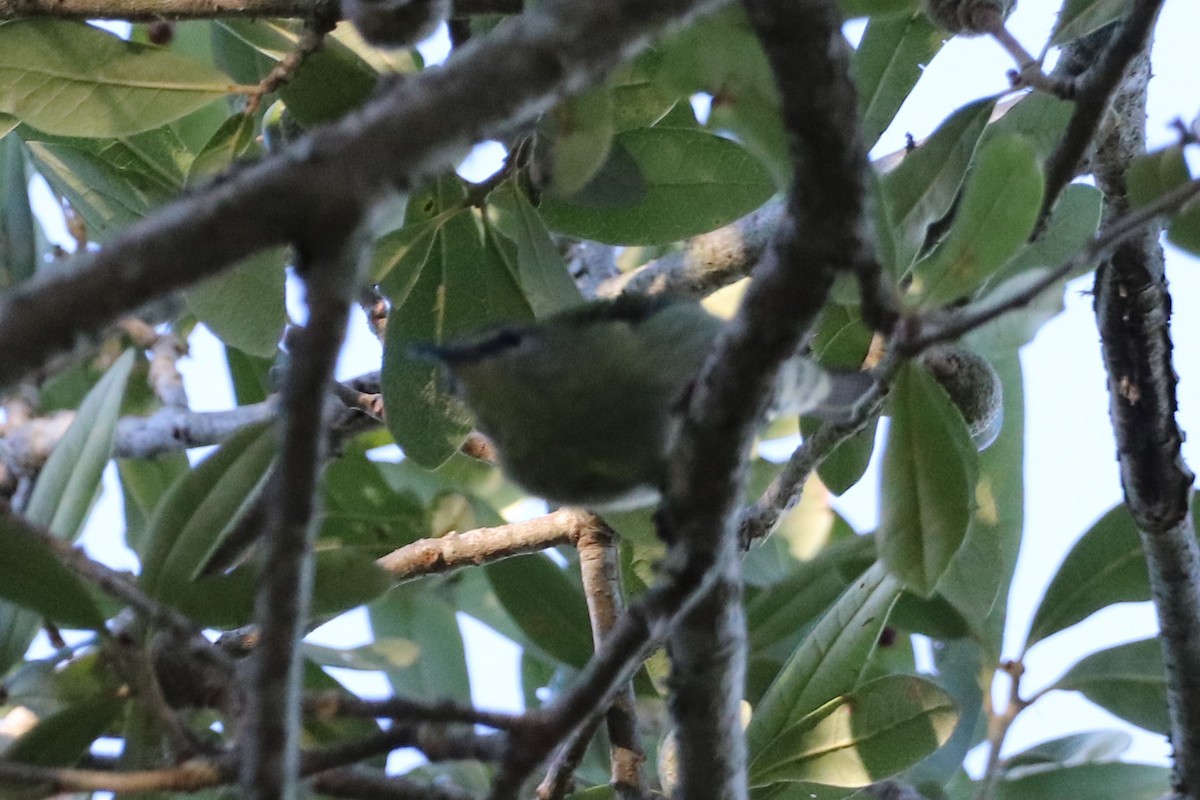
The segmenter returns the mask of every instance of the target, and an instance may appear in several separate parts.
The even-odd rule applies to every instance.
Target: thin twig
[[[520,724],[520,718],[512,715],[475,709],[448,701],[438,702],[425,702],[399,697],[377,700],[365,700],[341,691],[327,691],[305,697],[304,710],[320,718],[343,716],[393,719],[398,722],[457,723],[482,725],[499,730],[508,729]]]
[[[483,564],[556,546],[574,544],[582,532],[594,524],[591,515],[581,509],[566,508],[522,522],[487,528],[481,528],[463,532],[452,532],[437,538],[417,540],[377,559],[377,563],[398,581],[424,575],[446,572],[466,566]]]

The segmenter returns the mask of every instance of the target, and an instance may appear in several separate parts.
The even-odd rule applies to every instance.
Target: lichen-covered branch
[[[1121,242],[1097,270],[1094,303],[1110,397],[1110,408],[1126,505],[1139,531],[1148,566],[1152,596],[1158,615],[1167,686],[1176,791],[1191,798],[1200,790],[1200,549],[1195,538],[1189,502],[1194,475],[1182,459],[1183,434],[1175,420],[1177,379],[1172,363],[1172,343],[1169,326],[1171,305],[1157,225]],[[1149,56],[1141,51],[1128,61],[1132,64],[1112,103],[1119,110],[1097,141],[1092,169],[1104,197],[1105,218],[1118,217],[1128,211],[1125,176],[1132,159],[1144,151],[1146,90],[1150,74]]]

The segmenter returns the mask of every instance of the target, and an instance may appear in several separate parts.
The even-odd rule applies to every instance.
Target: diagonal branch
[[[1133,60],[1145,49],[1163,0],[1129,0],[1125,14],[1111,35],[1106,46],[1093,65],[1076,80],[1074,94],[1075,106],[1063,137],[1046,163],[1046,185],[1040,219],[1043,223],[1048,218],[1060,194],[1076,175],[1078,168],[1093,140],[1112,98]]]
[[[113,238],[99,253],[81,255],[0,297],[0,387],[6,386],[56,352],[67,350],[78,338],[152,299],[217,273],[249,255],[275,245],[319,243],[327,235],[328,221],[367,198],[377,197],[420,176],[437,173],[464,145],[502,133],[546,110],[563,95],[581,89],[639,49],[653,35],[705,9],[716,8],[721,0],[671,0],[634,4],[608,0],[604,2],[543,4],[452,57],[447,64],[398,82],[361,111],[316,132],[286,153],[234,171],[193,195],[184,197]]]

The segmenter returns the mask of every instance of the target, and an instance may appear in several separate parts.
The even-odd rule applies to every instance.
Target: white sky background
[[[1021,353],[1026,385],[1026,531],[1010,598],[1005,654],[1015,656],[1042,592],[1075,539],[1121,498],[1104,375],[1086,277],[1069,287],[1066,312],[1051,321]],[[990,39],[955,39],[935,59],[875,151],[877,156],[903,148],[906,132],[919,139],[929,135],[941,120],[964,103],[1005,89],[1011,62]],[[1194,3],[1170,0],[1158,24],[1149,105],[1148,135],[1151,149],[1175,140],[1168,123],[1176,117],[1191,120],[1200,110],[1200,91],[1196,87],[1194,32],[1200,28],[1200,8]],[[1168,248],[1167,268],[1176,309],[1172,327],[1179,384],[1180,425],[1194,436],[1184,447],[1184,459],[1196,470],[1200,463],[1200,314],[1191,311],[1200,303],[1200,261]],[[1095,650],[1154,634],[1156,627],[1149,603],[1115,606],[1035,647],[1026,658],[1026,695],[1054,681],[1076,660]],[[1073,693],[1054,692],[1023,712],[1008,737],[1006,754],[1066,733],[1102,728],[1122,728],[1135,737],[1127,759],[1165,763],[1169,749],[1163,738],[1129,726]],[[480,625],[462,617],[475,702],[488,708],[516,710],[520,705],[518,649]],[[180,364],[194,409],[231,408],[233,400],[219,343],[201,327],[191,338],[191,355]],[[133,568],[137,562],[121,545],[121,494],[111,467],[105,478],[105,490],[82,540],[92,554],[120,568]],[[379,368],[380,348],[358,310],[337,370],[342,378]],[[1026,0],[1010,18],[1010,28],[1031,53],[1039,51],[1053,24],[1057,4]],[[866,477],[835,504],[859,531],[873,530],[877,522],[878,458]],[[335,646],[351,646],[367,640],[363,614],[354,612],[310,637]],[[474,180],[496,169],[504,151],[495,143],[483,145],[462,171]],[[68,245],[70,241],[44,188],[35,190],[50,239]],[[337,670],[358,691],[376,697],[388,692],[384,680]],[[447,46],[444,31],[420,48],[431,63],[443,59]],[[295,319],[306,317],[294,284],[289,287],[289,307]],[[855,40],[862,33],[860,24],[847,30]],[[995,700],[1002,704],[1007,688],[998,687]],[[978,751],[970,761],[976,768],[983,763]]]

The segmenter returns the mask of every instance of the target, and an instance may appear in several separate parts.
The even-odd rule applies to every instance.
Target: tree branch
[[[295,796],[300,724],[300,666],[299,649],[312,592],[312,545],[315,534],[314,508],[325,441],[323,410],[357,284],[362,250],[355,234],[362,208],[353,203],[325,222],[334,239],[319,250],[300,248],[300,270],[308,291],[309,321],[296,336],[283,395],[282,445],[276,475],[269,488],[275,492],[263,544],[256,612],[262,639],[252,655],[246,689],[241,780],[246,796],[263,800],[281,800]]]
[[[378,718],[385,718],[401,722],[456,723],[482,725],[500,730],[511,728],[520,725],[520,718],[513,715],[484,711],[450,702],[440,702],[432,703],[397,697],[380,700],[365,700],[341,691],[327,691],[305,697],[304,710],[320,718],[343,716]]]
[[[442,170],[450,154],[473,141],[501,135],[513,125],[531,120],[565,94],[579,90],[643,46],[648,38],[700,11],[718,6],[720,0],[664,0],[652,4],[607,2],[545,4],[523,15],[519,23],[499,28],[438,67],[400,81],[359,112],[315,132],[282,155],[234,171],[204,190],[180,199],[113,238],[99,253],[79,255],[61,268],[43,272],[0,297],[0,387],[7,385],[54,353],[71,348],[79,335],[92,331],[149,300],[212,275],[255,252],[284,243],[318,244],[341,211],[418,177]]]
[[[624,605],[620,579],[620,566],[614,531],[593,516],[593,525],[583,531],[576,545],[579,554],[582,580],[592,631],[594,646],[598,649],[615,624]],[[636,699],[632,682],[626,682],[617,693],[605,714],[610,744],[611,784],[616,796],[622,800],[639,800],[643,795],[640,769],[646,758],[637,737]],[[583,758],[600,722],[598,718],[582,727],[560,748],[536,792],[540,800],[559,800],[572,790],[574,772]]]
[[[346,768],[322,772],[312,778],[312,787],[319,794],[333,797],[356,798],[360,800],[472,800],[472,795],[459,789],[442,784],[435,785],[420,785],[400,777],[390,776],[382,772],[364,769]]]
[[[1117,89],[1131,62],[1145,49],[1163,0],[1130,0],[1125,13],[1100,56],[1075,83],[1075,106],[1063,137],[1046,163],[1046,185],[1040,217],[1039,228],[1049,216],[1060,194],[1075,176]]]
[[[109,19],[145,22],[164,20],[255,18],[265,17],[306,19],[331,16],[338,6],[336,0],[60,0],[0,0],[0,20],[24,17],[51,17],[69,19]],[[516,14],[522,11],[522,0],[455,0],[455,16],[468,16],[484,14]]]
[[[1138,528],[1149,571],[1151,588],[1160,626],[1174,762],[1174,787],[1182,796],[1195,796],[1200,789],[1200,550],[1193,531],[1189,502],[1194,475],[1182,458],[1183,435],[1175,419],[1177,378],[1172,363],[1172,343],[1169,327],[1171,303],[1158,236],[1158,225],[1120,242],[1096,272],[1094,303],[1110,397],[1110,415],[1115,435],[1125,502]],[[1150,75],[1149,54],[1138,52],[1111,104],[1120,111],[1096,143],[1093,171],[1104,198],[1105,217],[1127,215],[1126,174],[1132,159],[1144,152],[1146,91]]]
[[[378,559],[377,563],[398,581],[420,576],[451,571],[466,566],[478,565],[533,552],[560,545],[574,545],[584,531],[596,526],[594,517],[581,509],[565,508],[545,515],[521,522],[490,528],[481,528],[463,532],[452,532],[437,538],[422,539],[404,546]]]

